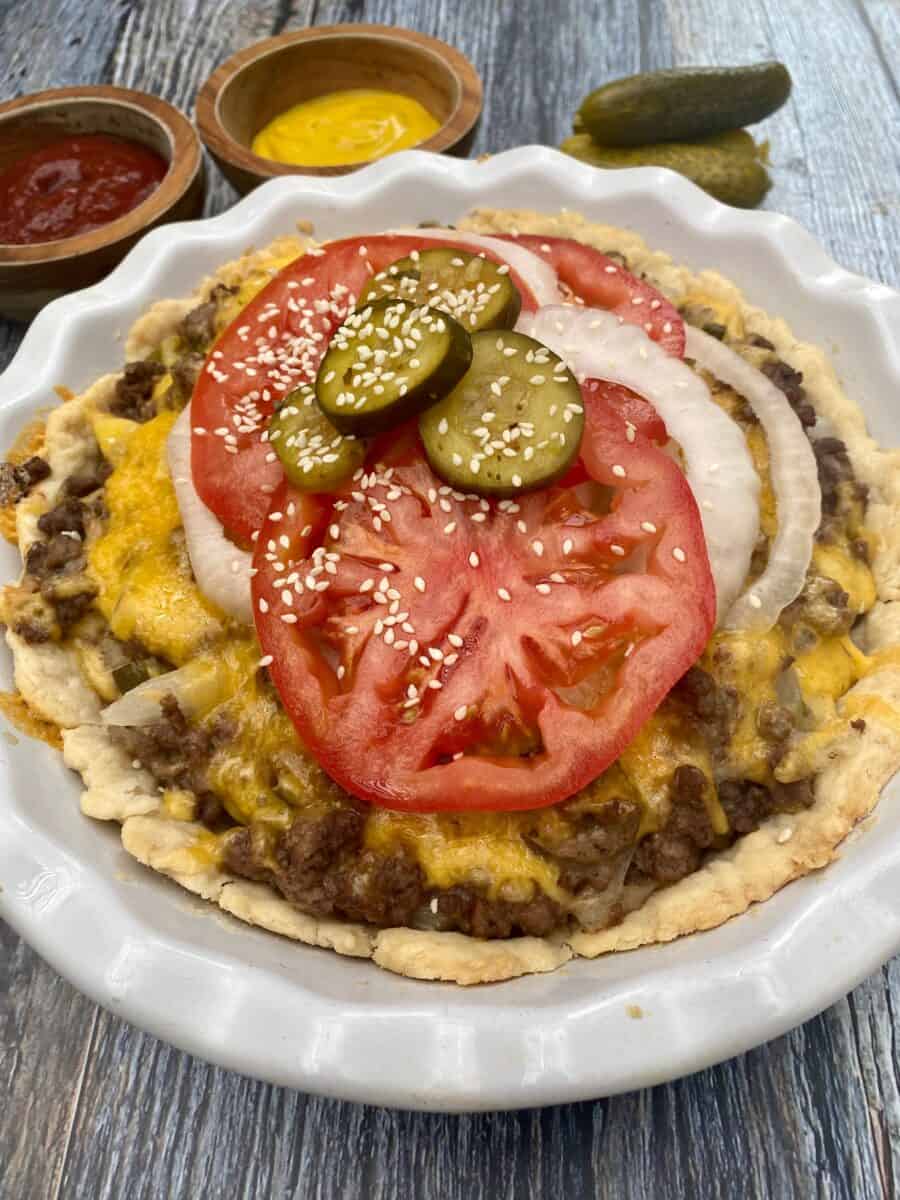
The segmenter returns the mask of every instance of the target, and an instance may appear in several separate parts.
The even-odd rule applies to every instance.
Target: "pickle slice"
[[[360,304],[386,296],[394,296],[449,313],[471,333],[489,329],[513,328],[521,310],[521,295],[509,277],[509,268],[485,257],[456,249],[429,249],[414,252],[408,257],[398,260],[373,278],[362,295]]]
[[[471,340],[462,326],[445,313],[397,299],[387,298],[356,308],[335,333],[320,366],[316,381],[316,399],[325,415],[340,432],[365,436],[385,431],[418,414],[447,394],[467,371],[472,357]]]
[[[290,481],[303,491],[322,492],[332,490],[352,474],[364,462],[368,446],[364,440],[341,434],[328,419],[318,406],[314,389],[308,385],[303,385],[287,396],[272,418],[268,430],[268,441],[279,458]]]
[[[464,491],[494,496],[509,496],[548,485],[564,474],[577,456],[584,427],[584,408],[579,384],[560,358],[538,341],[518,332],[482,332],[472,336],[473,360],[469,370],[452,392],[420,418],[420,430],[426,453],[434,471],[448,483]]]

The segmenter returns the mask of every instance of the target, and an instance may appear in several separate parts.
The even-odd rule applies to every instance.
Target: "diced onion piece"
[[[782,610],[801,593],[812,556],[814,537],[821,521],[821,492],[814,452],[801,424],[783,392],[762,373],[723,343],[695,328],[686,325],[686,354],[713,376],[739,393],[751,406],[764,431],[768,445],[770,474],[777,507],[778,527],[763,574],[741,594],[726,616],[725,624],[728,629],[767,630],[776,622]]]
[[[393,231],[404,235],[449,241],[468,248],[475,253],[482,250],[508,264],[529,288],[539,306],[559,303],[561,299],[557,276],[552,267],[538,256],[514,243],[486,236],[440,228],[424,227],[420,228],[406,228]]]
[[[167,446],[168,461],[184,529],[187,550],[197,584],[203,595],[228,615],[245,624],[252,624],[252,610],[250,588],[251,555],[235,546],[225,535],[222,525],[201,500],[193,483],[191,463],[191,431],[190,404],[171,429]]]
[[[172,695],[187,718],[198,715],[214,705],[219,698],[220,688],[219,674],[214,662],[208,659],[191,662],[180,668],[149,679],[130,690],[101,711],[101,721],[107,725],[135,727],[152,723],[160,718],[162,701],[168,695]]]
[[[552,348],[578,376],[615,382],[632,389],[654,405],[682,452],[686,476],[699,507],[716,589],[718,618],[722,619],[743,587],[758,534],[760,482],[740,427],[715,403],[702,379],[682,361],[669,355],[638,326],[621,322],[614,314],[602,310],[569,305],[546,307],[531,315],[520,317],[517,327]]]

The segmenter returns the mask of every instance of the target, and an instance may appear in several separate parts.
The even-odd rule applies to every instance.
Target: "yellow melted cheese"
[[[813,552],[813,562],[820,573],[834,580],[848,595],[850,608],[857,612],[864,612],[873,606],[877,598],[875,582],[869,566],[864,562],[836,544],[816,542]]]
[[[759,508],[760,512],[760,528],[767,538],[774,539],[778,528],[776,499],[770,476],[768,443],[761,426],[756,425],[745,432],[746,439],[756,471],[760,478]]]
[[[535,884],[553,898],[559,898],[558,867],[530,848],[522,838],[522,822],[533,822],[529,814],[477,813],[441,814],[399,814],[374,809],[366,824],[365,844],[369,849],[388,851],[401,842],[417,856],[430,886],[443,889],[464,882],[486,885],[488,897],[512,900],[529,899]]]
[[[177,415],[168,411],[126,433],[121,425],[116,430],[117,448],[113,457],[115,468],[106,483],[105,500],[110,515],[105,530],[88,548],[88,569],[99,590],[97,604],[115,636],[122,641],[136,638],[149,650],[180,666],[205,643],[222,635],[225,617],[202,595],[194,583],[181,542],[181,520],[166,458],[166,439]]]

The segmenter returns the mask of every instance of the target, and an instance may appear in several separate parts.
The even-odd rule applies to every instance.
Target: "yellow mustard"
[[[411,147],[431,136],[441,126],[421,103],[411,97],[390,91],[370,89],[349,89],[326,94],[293,106],[270,121],[253,139],[252,149],[255,154],[279,162],[300,166],[335,166],[371,161],[393,152]]]

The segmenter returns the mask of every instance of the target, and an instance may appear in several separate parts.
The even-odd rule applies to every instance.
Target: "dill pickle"
[[[359,438],[342,435],[332,424],[318,406],[314,389],[308,385],[303,385],[287,396],[269,423],[267,439],[280,460],[290,481],[301,490],[312,492],[326,492],[336,487],[362,465],[367,451],[367,443]]]
[[[613,81],[591,92],[581,104],[578,114],[584,130],[604,146],[630,147],[670,141],[692,141],[763,120],[783,105],[791,92],[791,76],[782,63],[766,62],[750,66],[726,67],[684,68],[639,74]]]
[[[548,485],[564,474],[577,456],[584,427],[584,410],[580,387],[564,363],[543,344],[521,333],[484,331],[472,336],[473,359],[470,368],[450,394],[420,417],[420,431],[428,459],[436,473],[448,483],[464,491],[493,496],[507,497]]]
[[[411,256],[399,260],[374,277],[360,297],[359,305],[386,296],[393,296],[450,313],[470,334],[485,329],[513,328],[521,310],[521,295],[509,277],[509,269],[482,256],[455,249],[429,249],[413,252]]]
[[[368,436],[391,428],[420,413],[446,395],[467,371],[473,354],[469,334],[447,313],[398,299],[385,298],[359,306],[336,331],[320,366],[316,381],[316,398],[325,416],[340,432]]]
[[[586,134],[573,135],[564,140],[560,148],[566,153],[593,166],[612,169],[641,166],[659,166],[675,170],[721,201],[739,207],[752,207],[761,202],[771,185],[771,180],[759,157],[760,151],[746,131],[736,130],[692,143],[674,143],[666,142],[627,148],[600,145]]]

